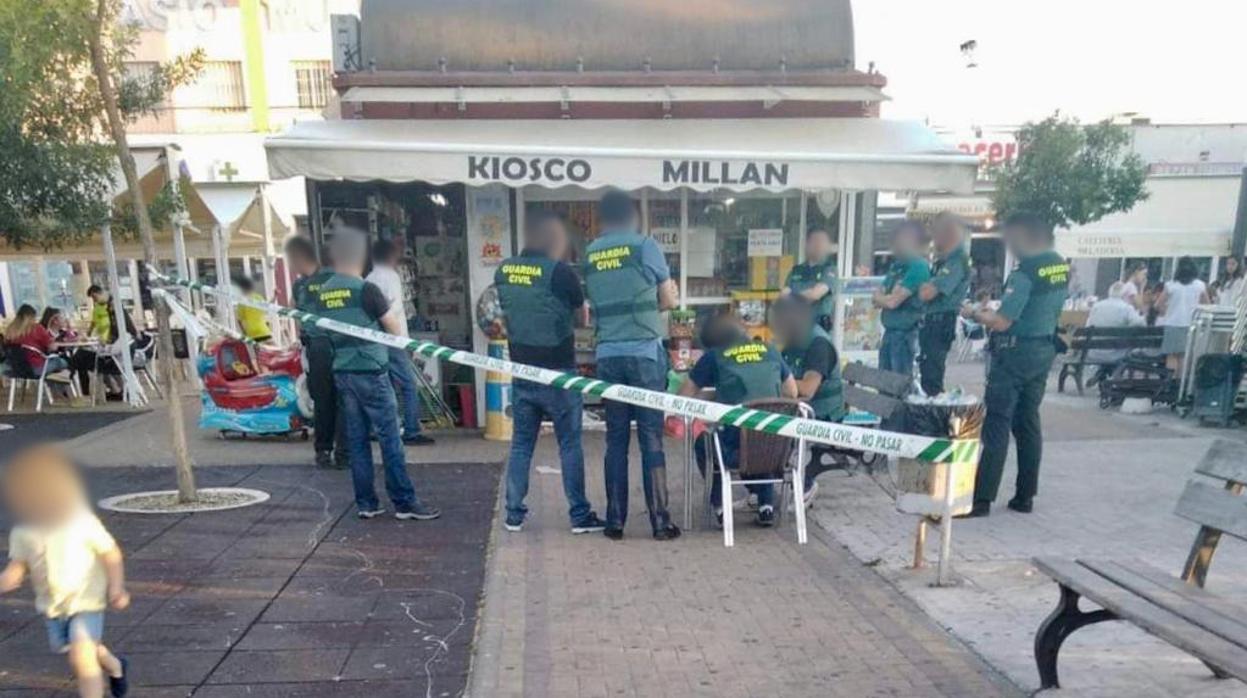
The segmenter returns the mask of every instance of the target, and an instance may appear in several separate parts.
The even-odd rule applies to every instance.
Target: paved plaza
[[[439,434],[437,446],[408,450],[414,476],[447,515],[433,524],[353,519],[347,475],[306,466],[307,444],[281,441],[225,441],[192,431],[192,448],[205,484],[242,483],[273,492],[270,503],[238,512],[175,517],[107,517],[126,549],[138,599],[134,608],[110,621],[109,637],[124,651],[141,656],[138,695],[700,696],[1022,696],[1038,687],[1030,648],[1035,630],[1056,600],[1056,586],[1030,567],[1034,554],[1135,558],[1177,572],[1195,531],[1170,512],[1195,462],[1213,437],[1243,438],[1234,431],[1200,429],[1167,413],[1132,418],[1098,409],[1091,398],[1050,395],[1044,409],[1048,447],[1036,513],[1026,517],[1000,508],[991,518],[958,522],[954,530],[956,588],[933,588],[934,569],[909,570],[915,519],[896,512],[883,475],[828,473],[813,513],[810,545],[796,546],[794,528],[756,529],[742,516],[735,549],[724,549],[719,531],[695,529],[673,544],[651,542],[639,490],[624,541],[570,535],[552,439],[543,439],[534,462],[530,518],[523,533],[507,533],[498,523],[497,485],[507,446],[468,434]],[[1213,680],[1201,663],[1125,624],[1107,623],[1079,631],[1062,652],[1063,696],[1247,696],[1241,682]],[[99,494],[170,485],[164,415],[159,408],[70,439],[69,450],[90,466]],[[24,592],[0,601],[0,695],[66,695],[67,674],[57,658],[48,656]],[[1247,548],[1233,541],[1223,543],[1209,577],[1209,587],[1227,594],[1247,592]],[[591,501],[602,511],[601,433],[585,432]],[[683,511],[681,449],[669,442],[674,509]],[[978,392],[979,364],[953,366],[952,379]]]

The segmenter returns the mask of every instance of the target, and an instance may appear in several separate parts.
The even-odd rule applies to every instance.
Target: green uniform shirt
[[[292,285],[292,302],[295,308],[303,312],[318,313],[317,295],[322,285],[333,276],[333,270],[322,267],[312,274],[298,279]],[[327,332],[310,323],[300,323],[301,336],[305,339],[315,337],[326,336]]]
[[[956,312],[968,295],[970,283],[970,261],[963,244],[959,245],[945,256],[935,258],[931,268],[931,281],[939,294],[925,305],[925,313],[930,314]]]
[[[832,316],[834,312],[834,292],[836,279],[835,266],[829,258],[819,263],[807,262],[796,265],[790,272],[785,285],[792,293],[797,294],[809,289],[821,283],[826,285],[829,290],[820,300],[813,304],[815,318]]]
[[[884,280],[884,292],[890,294],[898,285],[907,289],[912,293],[895,309],[882,309],[882,323],[885,329],[907,330],[915,328],[923,316],[924,306],[918,295],[919,288],[930,279],[930,270],[925,260],[918,257],[906,259],[896,259],[892,264]]]
[[[1005,334],[1019,337],[1044,337],[1054,335],[1064,303],[1068,296],[1069,264],[1055,251],[1050,250],[1022,259],[1007,281],[998,313],[1011,320],[1012,324]]]

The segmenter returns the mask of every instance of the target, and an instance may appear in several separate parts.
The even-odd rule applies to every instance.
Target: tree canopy
[[[110,212],[116,166],[116,152],[106,138],[103,103],[91,66],[90,37],[95,30],[96,3],[91,0],[58,0],[54,2],[0,1],[0,152],[4,152],[5,166],[0,169],[0,235],[15,247],[32,246],[49,249],[86,238],[111,218],[122,234],[135,230],[133,211]],[[201,50],[140,74],[128,73],[125,66],[138,39],[134,27],[116,25],[110,28],[108,59],[123,113],[130,121],[154,110],[175,86],[192,81],[204,62]],[[171,189],[151,203],[157,219],[166,220],[182,206]]]
[[[1129,130],[1107,121],[1084,126],[1075,120],[1053,115],[1039,122],[1025,124],[1017,134],[1019,154],[1015,161],[1000,165],[991,170],[996,188],[991,198],[998,217],[1003,218],[1012,213],[1025,211],[1042,217],[1054,227],[1068,227],[1072,224],[1085,225],[1112,213],[1130,210],[1137,203],[1148,196],[1144,186],[1147,169],[1141,158],[1131,150]]]

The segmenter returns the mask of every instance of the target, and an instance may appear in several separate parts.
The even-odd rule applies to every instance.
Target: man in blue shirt
[[[874,295],[874,304],[882,309],[882,321],[884,332],[879,352],[879,369],[912,376],[916,347],[918,326],[923,314],[923,304],[918,295],[920,288],[930,279],[930,271],[923,254],[926,238],[924,226],[916,221],[904,221],[893,234],[893,262],[885,278],[883,289]]]
[[[667,334],[659,312],[676,307],[679,294],[660,247],[653,239],[639,234],[637,210],[628,194],[612,189],[602,197],[598,211],[603,233],[587,247],[585,271],[587,294],[594,312],[597,347],[597,378],[612,383],[663,392],[666,386],[667,360],[661,339]],[[669,516],[663,435],[663,415],[660,411],[607,400],[606,405],[607,444],[605,458],[605,474],[608,506],[605,535],[614,541],[622,538],[628,510],[628,454],[632,421],[636,420],[638,445],[641,455],[644,491],[654,539],[671,540],[681,535]]]

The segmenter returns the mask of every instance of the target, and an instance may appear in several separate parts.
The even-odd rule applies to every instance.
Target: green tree
[[[0,146],[5,152],[5,166],[0,171],[0,233],[14,246],[33,245],[48,249],[85,238],[107,223],[138,232],[147,264],[156,264],[153,217],[161,224],[183,207],[174,187],[166,187],[148,209],[124,129],[138,117],[154,110],[175,86],[192,81],[204,63],[201,50],[142,74],[128,73],[125,65],[137,42],[137,29],[119,23],[121,0],[0,0]],[[195,500],[196,491],[173,361],[159,361],[161,378],[166,388],[172,445],[180,501]],[[174,356],[167,306],[157,303],[158,351],[162,357]],[[115,166],[119,163],[127,185],[130,205],[118,213],[111,210]]]
[[[1072,224],[1085,225],[1112,213],[1130,210],[1136,203],[1148,197],[1144,185],[1147,169],[1141,158],[1131,151],[1129,130],[1107,121],[1088,125],[1055,114],[1039,122],[1025,124],[1017,134],[1019,154],[1015,161],[997,166],[991,171],[996,187],[992,197],[993,208],[1000,219],[1014,212],[1025,211],[1041,216],[1055,227],[1068,227]]]

